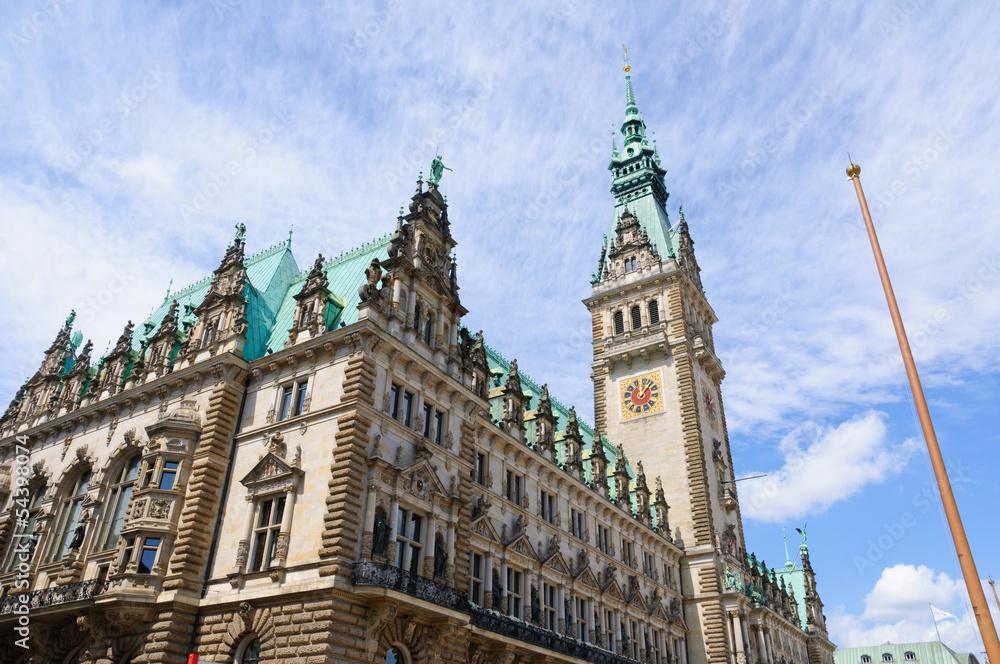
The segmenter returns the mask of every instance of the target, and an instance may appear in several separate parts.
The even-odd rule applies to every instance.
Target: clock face
[[[714,429],[718,429],[718,416],[715,395],[711,388],[703,381],[701,381],[703,411]]]
[[[431,244],[426,244],[423,250],[423,261],[430,267],[436,267],[438,260],[438,254],[435,248]]]
[[[622,419],[625,420],[662,411],[663,407],[660,373],[658,371],[626,379],[620,380]]]

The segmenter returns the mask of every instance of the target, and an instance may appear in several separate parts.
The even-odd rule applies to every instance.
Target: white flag
[[[934,620],[936,621],[948,619],[958,619],[955,615],[939,609],[931,605],[931,609]]]

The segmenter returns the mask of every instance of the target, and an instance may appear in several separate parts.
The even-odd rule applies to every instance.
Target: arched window
[[[425,322],[423,337],[426,344],[431,344],[432,326],[432,318],[429,314]]]
[[[82,514],[82,504],[89,486],[91,474],[89,469],[79,473],[73,481],[69,483],[65,494],[57,507],[52,538],[46,562],[50,562],[61,559],[68,551],[78,527],[82,525],[80,521]]]
[[[30,561],[37,543],[37,539],[20,536],[38,530],[37,520],[41,510],[41,504],[45,494],[46,485],[40,482],[30,489],[29,494],[30,498],[27,505],[29,512],[26,522],[16,527],[10,541],[3,564],[3,572],[13,571],[20,563]],[[18,510],[21,506],[16,496],[12,503]]]
[[[421,307],[418,302],[415,306],[414,310],[413,329],[419,334],[420,327],[421,321]]]
[[[110,477],[104,512],[95,546],[95,550],[102,551],[114,549],[118,540],[124,520],[124,514],[131,496],[134,482],[137,476],[141,456],[136,454],[123,462]]]
[[[649,303],[648,309],[650,325],[654,325],[659,323],[660,317],[659,319],[658,301],[654,300]]]
[[[624,332],[623,311],[616,311],[613,316],[614,320],[614,334],[623,334]]]
[[[634,271],[637,269],[637,261],[636,257],[632,257],[631,260],[631,270]]]
[[[238,648],[234,660],[238,664],[258,664],[261,660],[261,646],[260,639],[254,635],[250,635],[244,639]]]
[[[893,661],[893,657],[891,653],[883,653],[882,656],[882,661],[886,663],[892,662]]]
[[[915,653],[911,651],[907,651],[906,653],[905,651],[904,657],[906,661],[914,661],[917,659]]]
[[[408,653],[401,647],[393,645],[386,652],[385,664],[408,664],[409,660]]]
[[[868,655],[866,654],[861,656],[861,662],[864,664],[870,664],[872,658]]]
[[[641,311],[640,306],[636,305],[632,307],[630,314],[632,329],[637,330],[641,328]]]

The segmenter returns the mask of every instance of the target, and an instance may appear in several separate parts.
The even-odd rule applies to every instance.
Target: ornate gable
[[[471,524],[471,533],[484,538],[492,542],[500,542],[499,535],[493,526],[487,514],[484,514]]]
[[[596,590],[600,590],[598,580],[590,568],[586,566],[576,577],[577,581],[584,586]]]
[[[422,459],[402,471],[402,487],[409,495],[427,502],[432,502],[434,494],[446,495],[448,493],[438,477],[436,470],[427,459]]]
[[[564,558],[561,552],[556,552],[548,557],[544,562],[544,566],[550,567],[567,576],[571,576],[571,571]]]
[[[285,491],[295,486],[299,477],[304,473],[301,469],[293,467],[273,453],[267,453],[240,482],[247,487],[249,494],[253,496],[275,492]]]
[[[505,549],[509,552],[516,553],[531,559],[534,563],[536,561],[540,562],[538,555],[527,536],[522,534],[506,544]]]

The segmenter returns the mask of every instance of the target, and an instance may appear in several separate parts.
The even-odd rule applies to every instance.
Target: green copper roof
[[[259,358],[266,352],[268,343],[277,319],[278,311],[293,279],[297,276],[299,272],[288,242],[284,242],[257,255],[246,261],[248,287],[246,294],[248,302],[247,318],[248,322],[247,341],[244,351],[244,359],[251,360]]]
[[[559,464],[565,461],[565,448],[562,442],[565,428],[569,420],[569,408],[550,393],[549,397],[556,420],[556,457]],[[510,362],[499,352],[487,345],[486,352],[494,388],[502,387],[510,370]],[[594,429],[582,419],[578,412],[577,419],[580,435],[584,442],[583,451],[585,478],[588,482],[592,481],[590,464],[586,462],[592,452],[595,435]],[[535,409],[542,394],[542,389],[540,385],[519,369],[522,390],[526,396],[531,396],[530,404],[526,404],[526,414]],[[609,478],[613,471],[617,453],[616,448],[606,437],[602,435],[604,456],[608,461]],[[502,418],[502,397],[496,396],[490,399],[490,417],[498,423]],[[533,443],[535,436],[535,422],[533,417],[525,416],[525,440]],[[614,497],[614,482],[610,481],[610,496]],[[630,478],[635,476],[630,465],[628,467]]]
[[[892,658],[892,664],[979,664],[979,660],[972,653],[957,653],[938,641],[896,644],[889,643],[878,645],[848,648],[838,648],[834,653],[835,664],[862,664],[862,656],[868,655],[872,664],[882,664],[884,655],[889,654]],[[907,659],[907,653],[910,653],[910,659]]]
[[[786,586],[790,592],[794,591],[794,596],[797,603],[800,625],[803,630],[807,630],[807,615],[805,599],[806,592],[805,579],[805,573],[800,564],[796,564],[791,567],[775,568],[776,575],[779,580],[784,579]]]

